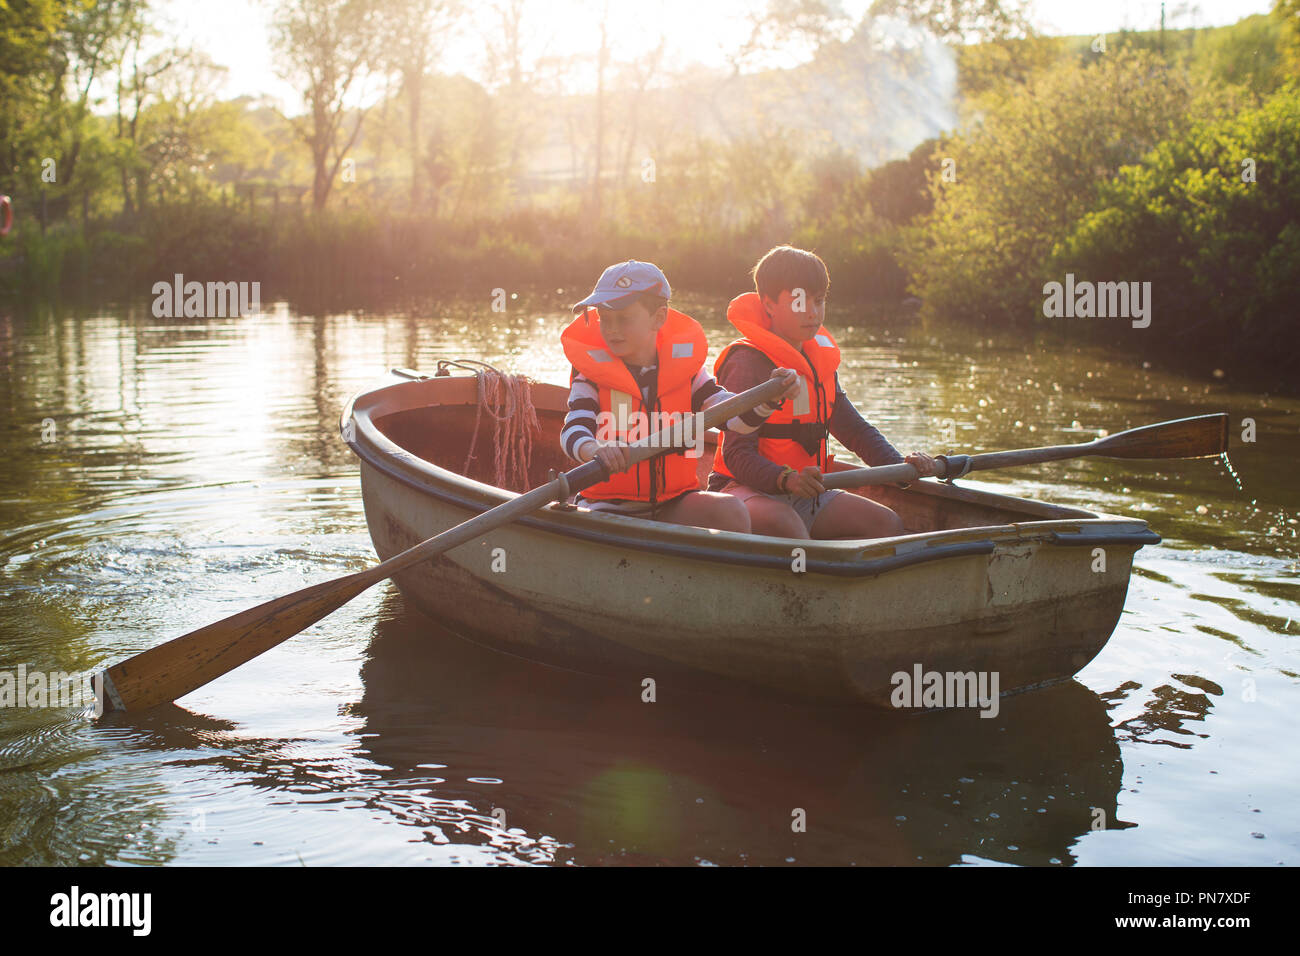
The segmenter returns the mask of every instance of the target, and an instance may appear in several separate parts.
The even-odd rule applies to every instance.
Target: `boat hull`
[[[686,529],[553,506],[395,576],[408,600],[443,626],[502,651],[584,671],[654,680],[660,695],[671,682],[698,674],[827,702],[859,701],[886,708],[900,705],[900,674],[981,674],[1003,693],[1070,678],[1101,651],[1122,614],[1134,551],[1155,539],[1143,523],[921,481],[907,494],[891,489],[907,522],[907,500],[940,514],[984,507],[1018,520],[973,527],[953,527],[870,542],[806,542]],[[387,558],[505,501],[510,493],[462,477],[409,454],[389,455],[355,435],[368,529],[380,558]]]
[[[396,582],[410,602],[444,626],[501,650],[564,667],[657,680],[687,667],[789,694],[890,706],[899,672],[995,673],[1004,692],[1068,678],[1094,658],[1112,634],[1125,602],[1132,550],[1111,548],[1102,581],[1079,550],[1042,543],[1004,544],[991,554],[959,555],[864,578],[728,565],[635,551],[515,526],[397,575]],[[363,463],[363,492],[368,525],[378,555],[384,559],[481,513],[432,498]]]

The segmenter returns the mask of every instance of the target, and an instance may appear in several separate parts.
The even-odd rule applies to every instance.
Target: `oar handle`
[[[862,487],[911,481],[920,477],[918,471],[911,465],[904,462],[890,465],[845,470],[824,475],[822,481],[823,486],[829,489]],[[974,465],[975,459],[964,455],[936,456],[937,468],[936,476],[945,479],[961,477],[970,471]]]
[[[918,478],[918,471],[912,466],[905,463],[891,465],[851,469],[823,475],[822,484],[827,489],[864,487],[868,486],[910,481]]]
[[[719,428],[732,418],[751,410],[764,403],[773,401],[786,389],[785,383],[778,379],[769,380],[710,407],[701,413],[696,414],[693,422],[688,426],[683,415],[683,424],[663,429],[627,445],[630,467],[662,453],[683,447],[683,442],[692,437],[702,441],[704,432],[711,428]],[[607,479],[610,475],[594,460],[563,474],[571,491],[575,492]],[[598,469],[592,473],[585,470],[596,464]]]
[[[1130,459],[1173,459],[1205,457],[1225,453],[1228,448],[1228,417],[1226,413],[1214,413],[1138,427],[1085,443],[983,453],[972,456],[938,456],[941,478],[960,477],[969,471],[994,469],[1093,456]],[[896,465],[846,470],[825,476],[822,483],[827,488],[859,487],[909,480],[918,477],[911,465]]]

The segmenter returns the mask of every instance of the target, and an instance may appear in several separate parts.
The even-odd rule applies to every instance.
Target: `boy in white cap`
[[[664,273],[652,264],[632,260],[606,268],[592,293],[572,308],[578,316],[562,333],[562,345],[572,365],[569,407],[560,441],[567,455],[580,462],[600,458],[612,477],[583,491],[576,503],[591,509],[747,534],[750,530],[750,516],[743,503],[728,495],[701,490],[697,473],[698,453],[684,448],[642,462],[630,470],[625,444],[670,422],[682,422],[684,435],[692,430],[687,420],[731,396],[704,369],[708,345],[698,322],[668,306],[671,291]],[[753,431],[774,409],[766,404],[728,420],[727,428],[741,434]],[[770,377],[789,381],[788,396],[797,391],[797,376],[789,369],[775,369]]]

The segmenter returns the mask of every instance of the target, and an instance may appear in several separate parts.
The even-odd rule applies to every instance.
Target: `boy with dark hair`
[[[724,348],[713,368],[720,384],[731,391],[741,391],[765,380],[774,366],[789,366],[799,373],[799,392],[749,434],[724,434],[707,487],[737,496],[746,506],[754,533],[796,538],[871,538],[903,533],[902,522],[892,510],[861,496],[827,489],[820,482],[828,464],[826,438],[829,433],[871,466],[908,462],[923,476],[936,474],[934,458],[916,451],[905,457],[856,410],[838,383],[839,349],[822,324],[830,278],[824,263],[815,253],[781,245],[764,254],[753,270],[756,292],[740,295],[729,304],[727,318],[744,336]]]

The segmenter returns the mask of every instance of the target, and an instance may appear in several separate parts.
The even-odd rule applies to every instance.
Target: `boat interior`
[[[376,428],[395,444],[419,458],[473,480],[521,493],[548,481],[552,475],[575,466],[561,450],[559,437],[567,407],[567,389],[544,383],[531,383],[530,398],[538,420],[537,430],[512,427],[498,421],[492,408],[482,406],[473,376],[453,376],[405,383],[392,388],[403,390],[402,400],[378,402],[372,420]],[[929,480],[914,482],[906,490],[895,485],[870,487],[853,491],[889,507],[899,515],[908,534],[1034,521],[1091,518],[1098,515],[1083,510],[987,493]],[[524,430],[532,433],[527,459],[526,481],[498,479],[498,436],[507,433],[515,444]],[[704,454],[698,460],[700,487],[705,488],[714,457],[715,433],[708,434]],[[861,466],[854,462],[832,462],[832,471]],[[502,452],[519,454],[518,446]]]

